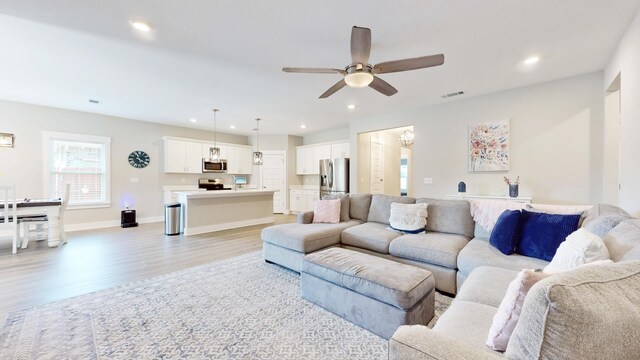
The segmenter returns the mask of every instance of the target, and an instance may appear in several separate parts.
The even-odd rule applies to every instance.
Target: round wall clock
[[[137,168],[143,168],[147,166],[150,162],[150,158],[148,154],[147,153],[143,151],[138,150],[130,153],[128,157],[128,161],[131,166]]]

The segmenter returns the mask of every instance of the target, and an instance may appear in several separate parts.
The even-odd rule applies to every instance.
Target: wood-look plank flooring
[[[113,228],[73,232],[68,233],[69,242],[57,248],[48,248],[45,241],[30,240],[28,248],[11,255],[11,241],[4,239],[0,242],[0,314],[113,287],[159,275],[263,249],[260,231],[270,225],[260,225],[193,236],[165,236],[163,223],[152,223],[133,228]],[[295,222],[295,215],[276,215],[276,223]]]

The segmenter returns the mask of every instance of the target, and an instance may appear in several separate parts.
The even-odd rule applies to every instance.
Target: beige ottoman
[[[332,312],[379,336],[388,340],[401,325],[427,324],[434,316],[435,283],[432,274],[424,269],[342,248],[332,248],[303,256],[301,267],[301,294],[303,298]]]

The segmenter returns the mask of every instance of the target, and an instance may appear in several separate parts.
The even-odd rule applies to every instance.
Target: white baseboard
[[[65,231],[68,232],[87,230],[104,228],[115,227],[119,227],[121,224],[120,220],[108,220],[110,221],[93,222],[87,223],[69,224],[65,224]],[[138,224],[161,222],[165,221],[163,216],[157,216],[155,217],[145,217],[137,219]]]
[[[275,222],[275,217],[271,216],[269,217],[261,218],[238,221],[211,225],[188,228],[185,228],[183,235],[186,236],[196,235],[206,233],[236,228],[257,225],[271,223]]]

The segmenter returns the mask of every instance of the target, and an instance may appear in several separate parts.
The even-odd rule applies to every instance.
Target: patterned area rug
[[[4,323],[0,333],[0,359],[208,359],[387,359],[387,341],[300,298],[299,289],[299,276],[278,266],[265,263],[260,252],[245,255],[160,276],[123,286],[11,313],[0,318]],[[436,294],[436,318],[450,305],[451,298]]]

